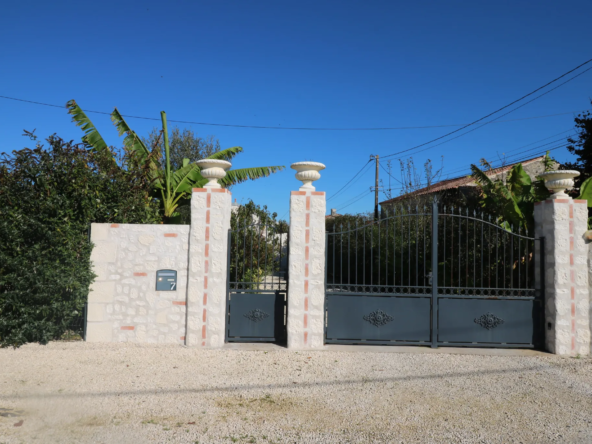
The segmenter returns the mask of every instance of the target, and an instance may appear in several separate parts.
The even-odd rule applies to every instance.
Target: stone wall
[[[545,348],[552,353],[564,355],[586,355],[590,353],[590,323],[589,312],[588,251],[584,238],[587,225],[587,201],[567,199],[551,199],[535,204],[535,238],[544,237],[545,249],[544,253],[545,267],[544,285],[545,317]]]
[[[188,264],[189,226],[184,225],[91,224],[91,240],[94,244],[91,259],[96,277],[88,297],[87,332],[86,340],[90,342],[136,342],[184,344],[185,339],[187,274]],[[177,271],[177,291],[156,291],[156,270],[171,269]]]
[[[325,216],[326,206],[325,193],[308,190],[303,191],[301,187],[301,191],[292,191],[290,200],[289,265],[288,314],[287,327],[289,348],[319,348],[324,346],[324,329],[325,229]]]

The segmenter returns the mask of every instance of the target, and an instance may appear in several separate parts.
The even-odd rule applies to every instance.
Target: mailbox
[[[156,291],[176,291],[177,283],[177,271],[173,270],[158,270],[156,274]]]

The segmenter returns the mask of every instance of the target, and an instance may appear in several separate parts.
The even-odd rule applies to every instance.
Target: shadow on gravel
[[[162,395],[179,394],[247,391],[251,390],[266,389],[300,388],[319,387],[338,386],[373,383],[398,382],[436,379],[457,378],[476,376],[495,375],[524,372],[545,371],[547,366],[536,366],[507,369],[449,373],[392,377],[355,379],[319,382],[300,382],[294,381],[289,383],[275,384],[235,385],[195,388],[185,388],[162,390],[111,391],[80,393],[55,393],[12,395],[3,395],[4,399],[19,400],[17,399],[56,398],[99,397],[142,395]]]

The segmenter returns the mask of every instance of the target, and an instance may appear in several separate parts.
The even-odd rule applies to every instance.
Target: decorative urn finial
[[[574,185],[574,178],[580,175],[579,171],[569,170],[559,170],[557,171],[550,171],[540,174],[540,177],[544,180],[545,186],[552,193],[550,199],[572,199],[564,191],[573,189]]]
[[[231,167],[231,163],[224,160],[205,159],[194,162],[199,166],[201,175],[210,180],[203,188],[222,188],[218,181],[226,176],[226,171]]]
[[[292,164],[291,168],[297,171],[297,174],[295,175],[296,179],[301,180],[303,184],[300,188],[301,191],[315,191],[315,187],[311,183],[321,178],[321,174],[318,172],[326,168],[324,164],[318,162],[306,161],[304,162],[297,162]]]

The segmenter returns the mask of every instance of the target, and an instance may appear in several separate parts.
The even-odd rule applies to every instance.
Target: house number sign
[[[173,270],[158,270],[156,273],[156,291],[176,291],[177,283],[177,271]]]

